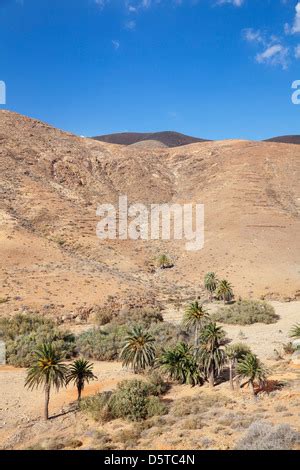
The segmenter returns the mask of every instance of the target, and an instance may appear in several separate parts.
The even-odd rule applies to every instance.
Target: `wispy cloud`
[[[99,8],[103,9],[109,2],[109,0],[94,0],[94,2]]]
[[[129,30],[130,31],[134,30],[136,27],[136,21],[134,20],[130,20],[126,21],[124,25],[125,29]]]
[[[252,28],[247,28],[242,31],[243,38],[248,42],[257,43],[262,43],[265,41],[262,32],[259,30],[255,30]]]
[[[268,47],[262,52],[256,55],[256,61],[259,63],[264,63],[270,65],[280,65],[285,70],[288,66],[289,48],[284,46],[280,44],[275,44]]]
[[[113,40],[111,41],[114,49],[117,50],[118,50],[120,46],[120,42],[117,40]]]
[[[236,7],[238,7],[242,6],[245,2],[245,0],[218,0],[217,3],[218,4],[220,5],[225,4],[231,4]]]
[[[286,36],[282,38],[282,35],[272,34],[251,28],[243,29],[242,34],[245,41],[258,45],[263,46],[263,50],[255,55],[256,62],[261,63],[280,66],[284,69],[287,69],[292,57],[299,59],[300,57],[300,44],[295,47],[288,38],[288,36],[300,33],[300,1],[297,1],[295,8],[295,16],[291,24],[285,23],[284,29]],[[288,5],[288,1],[282,0],[282,4]],[[292,52],[294,47],[294,53]]]

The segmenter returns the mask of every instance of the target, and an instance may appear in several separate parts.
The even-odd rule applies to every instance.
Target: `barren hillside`
[[[231,281],[238,296],[299,297],[299,212],[300,208],[299,175],[300,146],[241,141],[206,142],[171,148],[115,145],[78,137],[55,129],[41,122],[7,111],[0,111],[0,260],[0,312],[13,312],[22,308],[42,308],[62,312],[104,301],[108,295],[120,292],[125,296],[132,292],[146,292],[165,300],[191,296],[201,292],[201,284],[204,272],[214,270]],[[96,236],[96,208],[99,203],[116,203],[119,194],[128,194],[129,203],[197,202],[205,204],[205,245],[203,251],[189,252],[185,250],[185,241],[101,241]],[[167,252],[174,261],[174,268],[162,271],[153,268],[157,255]]]

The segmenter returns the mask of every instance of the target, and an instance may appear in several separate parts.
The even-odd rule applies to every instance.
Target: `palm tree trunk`
[[[198,325],[196,325],[195,328],[195,335],[194,344],[195,350],[197,349],[198,345]]]
[[[229,376],[230,386],[231,390],[234,390],[233,374],[233,365],[231,361],[229,364]]]
[[[82,387],[81,384],[78,384],[77,389],[78,393],[77,402],[78,400],[78,404],[81,400]]]
[[[45,387],[45,396],[44,413],[44,419],[47,421],[49,418],[49,409],[50,391],[50,386],[48,383]]]
[[[209,377],[209,386],[212,388],[214,388],[214,371],[213,368],[210,372]]]
[[[256,397],[254,387],[253,381],[251,380],[250,379],[249,384],[250,390],[255,400]]]

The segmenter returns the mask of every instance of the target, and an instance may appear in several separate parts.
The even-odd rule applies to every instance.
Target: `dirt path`
[[[44,396],[42,390],[36,390],[30,391],[24,388],[24,384],[26,375],[26,369],[7,366],[0,366],[0,448],[1,446],[1,438],[13,431],[20,425],[23,425],[35,419],[40,418],[43,412]],[[98,392],[113,389],[120,380],[133,378],[133,374],[123,368],[120,362],[94,362],[94,372],[98,379],[86,386],[82,396],[94,394]],[[76,387],[69,386],[65,389],[61,389],[58,393],[53,389],[50,401],[50,415],[54,415],[58,414],[71,402],[77,400]]]

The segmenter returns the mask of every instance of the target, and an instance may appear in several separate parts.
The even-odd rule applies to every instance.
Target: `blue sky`
[[[0,0],[0,79],[5,81],[7,88],[7,105],[1,107],[43,120],[57,127],[82,135],[89,135],[125,131],[146,131],[175,130],[189,134],[213,139],[234,138],[260,139],[282,134],[300,134],[300,107],[291,103],[292,82],[300,78],[300,2],[292,0]]]

